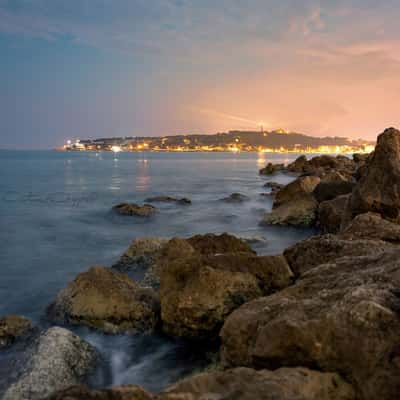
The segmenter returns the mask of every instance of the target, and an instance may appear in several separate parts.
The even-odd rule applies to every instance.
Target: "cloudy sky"
[[[17,148],[48,148],[63,143],[66,138],[141,135],[145,136],[184,133],[211,133],[233,129],[256,129],[260,121],[267,128],[282,128],[312,134],[373,138],[388,125],[400,126],[400,4],[398,0],[386,0],[380,4],[375,0],[62,0],[0,0],[0,147]]]

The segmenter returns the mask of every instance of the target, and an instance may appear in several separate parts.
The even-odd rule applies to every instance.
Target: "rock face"
[[[29,334],[34,330],[34,328],[30,320],[24,317],[16,315],[11,315],[0,318],[0,349],[8,346],[12,344],[19,338]]]
[[[161,270],[161,285],[160,289],[161,311],[164,331],[170,335],[196,339],[212,339],[216,337],[221,326],[227,315],[242,304],[250,300],[285,287],[291,283],[292,273],[283,256],[258,257],[251,252],[230,252],[231,248],[248,249],[248,245],[236,238],[227,236],[210,251],[210,247],[205,245],[210,238],[206,237],[197,236],[188,240],[178,239],[171,240],[163,250],[163,264]],[[236,242],[235,246],[230,245]]]
[[[153,206],[149,204],[145,204],[141,206],[133,203],[129,204],[130,203],[122,203],[117,205],[113,206],[113,210],[119,214],[123,215],[132,216],[148,217],[154,215],[157,211],[157,209]]]
[[[336,374],[316,372],[306,368],[281,368],[275,371],[263,370],[257,371],[247,368],[237,368],[222,372],[203,373],[183,380],[169,388],[158,397],[159,400],[228,400],[232,399],[239,400],[351,400],[355,399],[353,388]]]
[[[320,182],[315,188],[313,193],[317,201],[321,202],[334,199],[338,196],[345,195],[351,193],[355,184],[353,182],[345,181],[335,181],[333,182]]]
[[[55,393],[48,398],[48,400],[152,400],[153,396],[140,387],[135,385],[128,385],[116,386],[109,389],[95,390],[91,390],[85,386],[77,385]]]
[[[368,212],[375,212],[380,214],[386,219],[396,222],[400,222],[400,132],[393,128],[389,128],[382,133],[378,138],[377,145],[374,152],[368,159],[361,177],[352,193],[348,208],[348,220],[351,220],[356,215]]]
[[[232,193],[230,196],[223,198],[220,200],[229,203],[240,203],[246,201],[250,200],[249,199],[247,196],[240,193]]]
[[[320,181],[320,178],[312,176],[305,176],[297,179],[280,190],[276,195],[273,206],[273,211],[265,215],[262,223],[271,224],[282,225],[311,226],[315,221],[318,203],[312,193],[317,185]]]
[[[156,197],[151,197],[146,199],[145,201],[149,203],[156,202],[164,202],[171,203],[171,202],[183,205],[189,205],[192,203],[190,199],[185,197],[183,198],[179,198],[168,196],[154,196]]]
[[[35,342],[28,358],[18,379],[7,390],[4,395],[3,400],[40,400],[50,395],[54,392],[79,383],[88,375],[93,367],[98,356],[94,348],[90,345],[71,332],[65,329],[57,327],[53,327],[42,334]]]
[[[337,372],[352,384],[356,391],[358,398],[365,400],[391,400],[397,398],[400,392],[400,349],[398,337],[400,329],[400,249],[396,248],[379,254],[355,257],[342,257],[330,263],[320,265],[303,274],[296,284],[270,296],[252,301],[242,306],[228,317],[221,332],[223,363],[228,366],[248,366],[260,368],[278,368],[284,366],[308,366],[323,371]]]
[[[286,170],[284,164],[276,164],[268,163],[267,166],[259,170],[259,173],[263,175],[270,175],[280,171]]]
[[[126,275],[105,267],[92,267],[87,271],[80,274],[64,289],[60,291],[55,300],[49,307],[49,315],[53,320],[63,323],[84,325],[110,333],[133,332],[150,332],[155,329],[159,321],[159,304],[158,297],[152,289],[142,287],[137,284]]]
[[[348,200],[350,196],[348,195],[342,195],[344,196],[339,196],[331,200],[324,201],[320,203],[318,209],[317,226],[325,233],[336,233],[340,231],[342,223],[346,209]]]

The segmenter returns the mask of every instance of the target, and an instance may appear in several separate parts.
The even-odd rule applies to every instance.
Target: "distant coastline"
[[[376,142],[359,139],[353,140],[343,137],[328,137],[320,138],[292,132],[287,132],[281,129],[269,132],[259,131],[231,131],[227,133],[219,133],[211,135],[193,135],[195,134],[155,137],[119,137],[92,139],[83,139],[69,140],[63,145],[56,149],[62,151],[109,151],[118,152],[122,151],[131,152],[151,151],[160,152],[258,152],[285,153],[321,153],[330,154],[339,153],[343,154],[360,153],[370,153],[373,149]]]

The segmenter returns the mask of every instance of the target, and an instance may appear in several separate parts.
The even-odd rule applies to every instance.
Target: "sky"
[[[145,136],[220,132],[235,129],[258,129],[261,122],[266,130],[280,128],[318,136],[344,136],[355,138],[373,139],[387,126],[400,126],[400,2],[396,0],[374,1],[368,0],[211,0],[0,0],[0,148],[51,148],[64,143],[67,139],[121,136]]]

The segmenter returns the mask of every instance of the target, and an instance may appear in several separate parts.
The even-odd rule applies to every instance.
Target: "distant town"
[[[253,152],[300,153],[323,153],[327,154],[342,153],[368,153],[373,150],[375,143],[371,141],[366,141],[361,139],[353,140],[343,137],[326,137],[320,138],[278,129],[273,131],[232,131],[208,135],[204,134],[195,134],[155,137],[121,137],[90,139],[81,139],[69,140],[56,150],[75,151],[109,151],[118,152],[123,151],[130,152],[145,151],[168,152]]]

